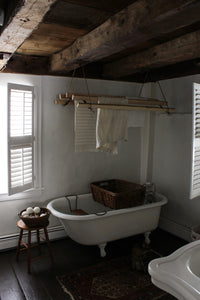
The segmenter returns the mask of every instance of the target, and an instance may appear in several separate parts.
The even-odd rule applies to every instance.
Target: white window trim
[[[35,110],[34,119],[34,123],[35,129],[34,127],[35,135],[35,153],[34,168],[36,173],[35,176],[35,191],[39,190],[43,190],[42,185],[42,98],[41,87],[40,90],[36,87],[34,87],[34,112]]]
[[[34,177],[35,177],[34,184],[34,188],[32,188],[26,191],[9,196],[8,196],[7,192],[6,194],[0,194],[0,202],[8,201],[13,200],[27,199],[40,196],[42,192],[44,189],[42,186],[41,170],[42,160],[41,130],[42,122],[42,109],[41,100],[42,98],[41,89],[35,86],[32,86],[34,90],[34,127],[34,134],[36,142],[34,144],[34,153],[35,151],[34,160],[34,168],[35,172]],[[17,87],[21,86],[21,87],[25,84],[19,84],[7,83],[12,85],[12,87]]]

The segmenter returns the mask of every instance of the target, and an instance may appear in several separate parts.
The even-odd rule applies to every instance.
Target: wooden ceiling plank
[[[77,29],[83,29],[87,31],[88,32],[92,30],[107,20],[112,14],[111,12],[108,12],[90,7],[85,6],[85,1],[86,0],[82,1],[82,4],[72,3],[62,0],[58,0],[51,10],[47,13],[43,21],[45,23],[56,23],[65,26],[70,26]]]
[[[175,30],[184,24],[184,26],[192,24],[199,19],[199,14],[192,15],[190,13],[185,20],[185,13],[189,8],[200,12],[200,5],[199,1],[193,0],[176,0],[172,1],[160,0],[154,1],[142,0],[138,0],[110,18],[101,25],[86,35],[78,39],[69,47],[56,54],[52,55],[51,62],[51,71],[70,71],[79,67],[98,60],[143,42],[156,37],[159,35]]]
[[[99,9],[99,10],[111,12],[116,12],[122,9],[130,4],[135,1],[138,1],[136,0],[122,0],[124,1],[119,0],[115,0],[114,5],[113,4],[113,0],[100,1],[98,0],[64,0],[65,2],[83,6],[91,8]]]
[[[81,35],[86,34],[85,30],[68,27],[53,23],[49,24],[42,23],[38,26],[37,30],[33,32],[29,38],[18,48],[16,52],[20,54],[33,55],[51,55],[51,54],[59,51],[64,48],[68,46],[77,38]]]
[[[33,56],[27,55],[29,56],[24,55],[14,54],[10,60],[8,62],[7,66],[2,71],[5,73],[13,73],[26,74],[45,75],[51,75],[48,70],[49,62],[48,57],[40,56]],[[0,62],[0,66],[2,66],[1,61]]]
[[[27,37],[29,37],[33,30],[36,29],[39,24],[42,20],[44,16],[50,8],[53,3],[58,0],[31,0],[27,1],[25,0],[23,4],[13,17],[11,21],[3,31],[0,36],[0,52],[14,53]],[[0,66],[2,70],[9,59],[6,59]]]
[[[121,59],[104,65],[102,77],[106,78],[118,78],[126,76],[143,70],[143,71],[166,66],[198,58],[200,58],[200,30],[193,32],[172,40],[168,42],[158,45],[147,50]]]

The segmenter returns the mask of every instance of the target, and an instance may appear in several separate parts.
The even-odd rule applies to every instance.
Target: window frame
[[[41,101],[38,100],[41,99],[41,92],[36,86],[12,83],[7,83],[7,99],[8,99],[7,103],[9,103],[9,89],[21,89],[26,90],[31,89],[33,93],[33,135],[34,139],[33,144],[33,171],[34,169],[33,176],[34,180],[33,181],[33,188],[11,195],[7,194],[0,194],[0,201],[14,200],[18,199],[29,198],[41,195],[41,191],[43,190],[41,182]],[[7,131],[8,129],[7,135],[8,137],[9,131],[9,119],[8,117]],[[7,112],[9,115],[9,105],[7,105]],[[9,150],[9,144],[8,146],[8,152]],[[9,171],[9,165],[8,167],[8,173]],[[8,181],[9,179],[9,173],[8,175]]]

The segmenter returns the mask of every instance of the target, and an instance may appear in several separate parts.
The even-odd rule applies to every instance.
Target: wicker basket
[[[26,217],[22,216],[22,213],[27,209],[22,210],[19,214],[20,219],[29,227],[32,228],[43,227],[47,226],[49,222],[48,220],[50,215],[50,211],[46,208],[42,207],[40,207],[41,211],[41,213],[45,213],[45,216],[39,217],[41,216],[35,217]]]
[[[102,181],[96,182],[94,182],[90,184],[94,200],[104,205],[113,209],[119,209],[137,206],[143,204],[144,202],[144,188],[142,185],[122,180],[116,179],[113,179],[109,180]]]

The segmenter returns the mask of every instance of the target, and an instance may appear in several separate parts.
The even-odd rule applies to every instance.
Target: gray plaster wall
[[[189,200],[191,174],[192,144],[192,106],[193,82],[200,82],[200,75],[192,76],[168,80],[160,82],[162,89],[171,107],[175,107],[176,111],[172,114],[156,114],[155,121],[154,143],[152,175],[152,180],[156,183],[157,189],[167,196],[169,201],[167,205],[162,210],[160,226],[168,231],[191,242],[191,227],[200,223],[200,198]],[[162,99],[160,91],[156,83],[153,87],[153,96],[158,97]]]
[[[19,218],[18,213],[23,209],[29,206],[39,205],[42,206],[47,204],[49,200],[67,194],[80,194],[90,192],[90,182],[97,180],[102,180],[112,178],[116,178],[139,182],[140,178],[141,148],[141,128],[129,128],[129,137],[127,142],[121,142],[119,146],[119,155],[113,155],[102,153],[75,153],[74,148],[74,109],[72,106],[64,107],[54,104],[55,99],[57,98],[59,93],[65,93],[70,87],[72,92],[87,93],[86,84],[85,80],[79,79],[73,79],[60,77],[48,77],[7,74],[0,74],[0,88],[6,93],[8,82],[22,84],[33,85],[37,87],[38,93],[38,100],[41,105],[41,145],[39,145],[42,153],[40,166],[41,170],[41,189],[37,191],[34,195],[27,195],[26,199],[18,196],[14,199],[5,195],[0,195],[0,250],[8,244],[2,245],[1,240],[5,240],[8,236],[12,237],[17,235],[18,231],[16,224]],[[140,89],[140,84],[92,80],[88,80],[87,83],[91,94],[105,94],[116,95],[137,96]],[[60,224],[56,218],[51,217],[50,222],[50,227],[56,226]],[[0,101],[7,101],[6,96]]]

